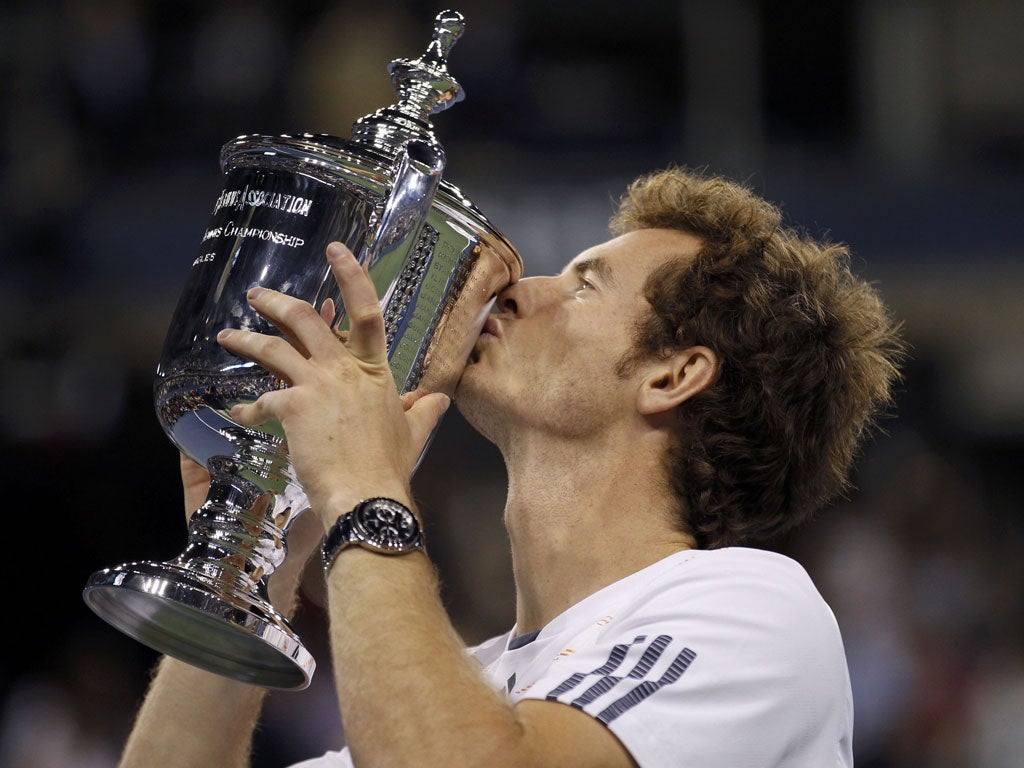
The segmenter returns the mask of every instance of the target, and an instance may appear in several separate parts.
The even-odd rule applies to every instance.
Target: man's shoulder
[[[805,569],[794,559],[772,551],[733,547],[682,553],[654,579],[642,584],[622,606],[619,618],[623,628],[652,623],[681,625],[689,633],[721,638],[736,635],[740,637],[758,636],[764,643],[824,642],[841,645],[838,627],[832,612]]]
[[[794,559],[772,551],[741,547],[729,547],[712,550],[693,550],[678,553],[659,564],[660,568],[647,580],[637,579],[635,585],[636,593],[645,599],[657,599],[660,594],[669,599],[683,592],[691,599],[699,599],[705,595],[720,595],[725,592],[738,596],[745,594],[760,600],[786,599],[804,601],[818,606],[823,605],[822,597],[807,571]]]
[[[500,659],[515,660],[518,665],[530,658],[559,659],[568,647],[574,655],[589,647],[595,652],[642,637],[674,637],[718,653],[724,659],[747,650],[753,637],[764,654],[790,658],[803,654],[830,659],[842,657],[842,641],[835,617],[804,568],[796,560],[771,551],[737,547],[679,552],[610,585],[571,607],[538,633],[513,638],[510,632],[491,638],[468,650],[485,667]]]
[[[756,591],[784,591],[814,598],[820,598],[820,593],[805,568],[795,559],[773,551],[744,547],[727,547],[718,549],[697,551],[694,563],[694,581],[700,585],[721,584]]]

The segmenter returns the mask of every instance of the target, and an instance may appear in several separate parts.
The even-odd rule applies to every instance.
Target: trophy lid
[[[465,98],[464,90],[447,70],[447,56],[464,31],[465,21],[462,14],[453,10],[444,10],[436,16],[432,39],[423,55],[414,60],[394,59],[387,68],[399,101],[359,119],[353,124],[352,137],[354,142],[368,144],[389,156],[394,156],[407,141],[415,139],[437,144],[430,116],[446,109]]]

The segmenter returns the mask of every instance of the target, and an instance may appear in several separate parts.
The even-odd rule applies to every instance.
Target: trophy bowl
[[[346,327],[345,307],[324,255],[328,242],[343,241],[369,269],[384,311],[390,368],[401,394],[415,389],[452,394],[496,293],[522,275],[522,260],[514,247],[455,186],[442,179],[445,159],[429,118],[465,96],[447,70],[447,55],[465,27],[459,12],[438,13],[431,43],[419,59],[392,61],[389,69],[399,102],[356,121],[350,140],[326,135],[239,136],[222,147],[220,162],[224,180],[168,330],[154,381],[154,402],[159,421],[172,444],[212,474],[207,500],[190,518],[186,548],[177,558],[162,562],[132,562],[95,572],[82,592],[88,607],[117,629],[156,650],[221,675],[271,688],[302,689],[310,683],[316,663],[286,619],[270,602],[266,582],[286,556],[288,529],[309,504],[290,464],[283,432],[277,421],[247,428],[230,420],[230,407],[288,385],[268,371],[223,349],[215,340],[221,328],[240,328],[272,334],[280,333],[246,304],[245,292],[256,284],[303,298],[318,308],[329,298],[337,306],[336,331]]]

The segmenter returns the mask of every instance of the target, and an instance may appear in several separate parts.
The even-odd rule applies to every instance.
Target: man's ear
[[[668,411],[712,385],[717,375],[719,366],[717,357],[711,349],[703,346],[695,346],[678,351],[669,357],[650,364],[639,390],[637,404],[638,411],[644,415],[652,415]]]

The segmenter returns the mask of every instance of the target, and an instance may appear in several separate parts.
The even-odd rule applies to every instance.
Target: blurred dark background
[[[606,235],[606,221],[626,183],[640,173],[676,162],[741,178],[782,207],[790,222],[853,246],[857,271],[876,283],[904,325],[913,350],[888,434],[868,444],[853,494],[780,547],[806,566],[835,610],[846,641],[856,701],[855,749],[859,766],[1023,766],[1024,698],[1024,302],[1024,3],[1019,0],[634,0],[630,3],[515,0],[461,2],[469,26],[449,61],[468,98],[433,121],[450,158],[447,174],[519,248],[529,275],[549,272]],[[423,52],[439,5],[422,2],[46,0],[0,5],[0,436],[9,525],[5,610],[9,650],[0,669],[0,765],[10,768],[112,767],[157,655],[107,626],[86,608],[79,592],[92,571],[125,561],[175,557],[185,543],[175,451],[155,420],[151,386],[163,336],[220,184],[219,147],[240,133],[321,132],[348,136],[352,120],[394,101],[385,65]],[[415,480],[454,619],[469,643],[506,630],[511,621],[512,586],[500,519],[505,479],[499,457],[452,412]],[[320,664],[313,686],[303,693],[272,693],[257,741],[256,767],[278,765],[338,746],[339,734],[317,593],[310,590],[298,627]]]

